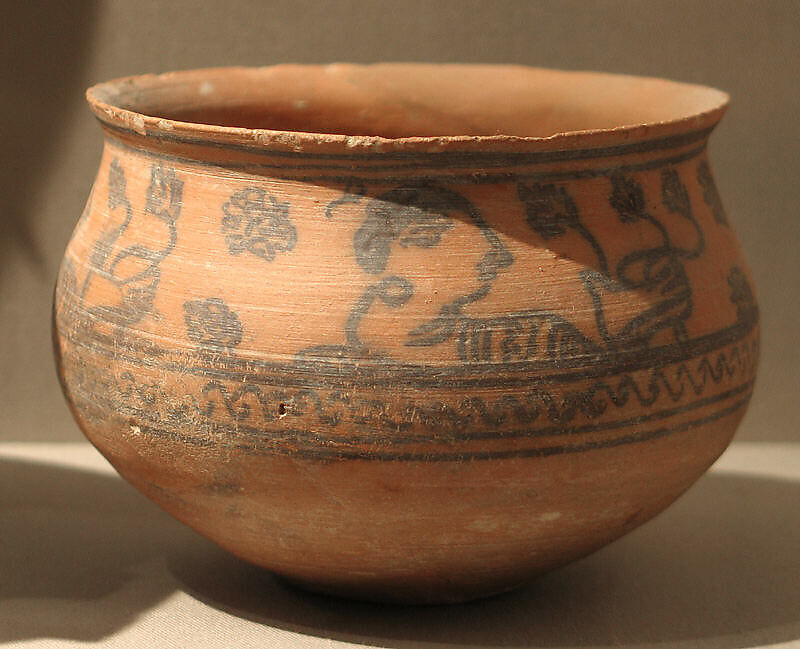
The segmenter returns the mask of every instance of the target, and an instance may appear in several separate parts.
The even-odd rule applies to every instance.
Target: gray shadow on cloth
[[[115,476],[20,461],[0,460],[0,644],[39,638],[57,638],[84,641],[97,641],[132,623],[141,613],[154,607],[177,588],[165,566],[165,559],[171,547],[206,542],[156,507],[127,484]]]
[[[800,637],[800,485],[786,481],[716,474],[708,475],[661,516],[585,560],[543,576],[518,592],[466,605],[439,607],[394,607],[339,600],[300,592],[218,550],[215,558],[172,553],[170,569],[191,595],[228,613],[268,625],[318,637],[397,648],[437,646],[518,647],[598,647],[607,645],[633,647],[704,647],[726,649],[791,641]]]

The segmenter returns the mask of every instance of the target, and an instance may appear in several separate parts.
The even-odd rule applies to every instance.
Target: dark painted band
[[[422,151],[351,152],[343,153],[319,153],[270,149],[255,142],[251,145],[242,143],[224,143],[191,136],[165,133],[141,133],[97,118],[108,132],[135,138],[149,138],[156,141],[234,151],[263,156],[288,159],[331,161],[339,160],[352,164],[356,161],[367,161],[376,162],[401,160],[413,161],[407,166],[411,168],[430,167],[500,167],[562,162],[639,154],[680,147],[706,139],[713,127],[652,139],[602,147],[531,152],[453,151],[426,152]]]
[[[744,339],[757,328],[758,318],[755,312],[752,318],[738,322],[713,334],[709,334],[684,342],[648,349],[615,351],[612,357],[560,359],[558,371],[553,371],[553,363],[546,361],[523,361],[504,363],[455,364],[444,366],[430,366],[388,362],[368,364],[363,361],[345,359],[325,360],[298,359],[291,363],[281,363],[231,355],[216,357],[213,365],[192,365],[185,362],[159,361],[157,356],[149,357],[145,363],[137,353],[127,353],[119,341],[105,340],[98,336],[88,339],[71,330],[60,328],[61,334],[73,344],[88,351],[138,367],[154,368],[212,379],[280,386],[301,386],[312,388],[334,388],[367,383],[373,387],[391,387],[400,385],[416,388],[456,388],[497,387],[508,388],[529,385],[532,379],[541,385],[564,384],[643,370],[657,369],[696,358]]]
[[[442,438],[449,442],[477,442],[491,440],[505,441],[519,439],[533,439],[547,437],[569,437],[602,431],[621,429],[667,419],[722,402],[751,391],[755,380],[751,378],[739,385],[723,392],[678,406],[623,419],[577,425],[554,425],[505,430],[490,429],[486,430],[450,433]],[[207,428],[210,435],[218,434],[230,438],[237,435],[259,440],[284,441],[288,439],[311,441],[320,445],[331,446],[374,444],[397,446],[420,444],[430,440],[424,435],[404,435],[397,433],[366,433],[351,435],[331,435],[322,433],[319,429],[311,430],[298,428],[278,427],[271,428],[248,425],[242,422],[233,425],[214,422]],[[130,412],[140,426],[150,415],[150,411],[141,410]],[[182,423],[175,428],[183,428]]]
[[[208,448],[232,448],[255,455],[286,455],[309,460],[348,460],[414,462],[461,462],[531,458],[593,451],[649,441],[696,428],[736,413],[747,405],[752,392],[748,392],[745,397],[711,414],[670,426],[629,433],[621,436],[572,444],[563,444],[531,448],[468,452],[400,452],[372,451],[361,449],[303,448],[269,446],[241,443],[219,443],[209,437],[197,438],[174,431],[143,425],[138,426],[143,433],[177,442]]]
[[[355,173],[382,172],[389,167],[360,167],[356,165],[326,165],[322,167],[314,165],[292,165],[277,163],[214,162],[137,148],[115,139],[110,139],[111,146],[133,152],[148,159],[164,162],[189,164],[201,167],[234,169],[256,173],[270,171],[270,176],[302,183],[325,183],[347,185],[355,183],[363,185],[382,185],[407,183],[412,176],[402,175],[389,176],[382,173],[376,176],[360,175]],[[706,142],[700,145],[673,155],[640,162],[566,171],[561,170],[512,172],[508,171],[498,172],[481,171],[464,174],[443,173],[430,175],[437,178],[446,177],[448,183],[481,185],[514,182],[521,180],[550,181],[587,179],[612,175],[614,173],[631,173],[657,169],[691,160],[705,151]],[[285,172],[302,171],[307,169],[346,170],[348,174],[296,175]],[[409,171],[419,170],[422,165],[409,165]]]

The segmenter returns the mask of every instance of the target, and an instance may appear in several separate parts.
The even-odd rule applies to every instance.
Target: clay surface
[[[420,602],[463,600],[498,592],[597,549],[657,514],[697,479],[727,446],[751,396],[758,355],[758,313],[747,267],[714,184],[706,153],[707,137],[724,110],[726,95],[716,90],[652,79],[488,66],[338,66],[194,71],[116,81],[90,89],[89,100],[107,136],[97,180],[64,257],[55,295],[54,342],[64,391],[83,431],[124,477],[172,514],[233,553],[314,589],[373,599]]]

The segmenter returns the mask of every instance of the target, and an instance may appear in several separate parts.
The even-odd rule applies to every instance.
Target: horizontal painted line
[[[350,165],[339,166],[329,165],[322,166],[308,165],[293,166],[281,163],[225,162],[212,162],[189,157],[144,150],[113,140],[111,145],[151,159],[218,169],[224,168],[256,173],[269,170],[270,176],[299,183],[340,184],[345,185],[358,183],[365,186],[379,184],[402,184],[412,178],[420,179],[420,173],[404,175],[386,175],[385,170],[398,171],[387,166],[367,166],[361,167]],[[439,174],[430,173],[422,177],[443,178],[453,184],[497,184],[522,180],[548,181],[575,180],[607,176],[619,171],[630,173],[651,170],[681,163],[698,156],[707,148],[704,144],[674,155],[635,163],[621,163],[610,166],[563,171],[488,172],[484,171],[461,174],[447,172],[447,168],[441,169]],[[347,171],[340,174],[327,174],[299,175],[287,172],[304,171],[308,169]],[[426,167],[414,164],[408,166],[408,171],[417,171]],[[478,168],[475,164],[468,166],[473,169]],[[378,175],[363,175],[370,172]],[[481,169],[490,168],[482,164]],[[497,165],[508,167],[514,165]]]
[[[534,427],[533,423],[526,428],[506,430],[489,430],[447,434],[443,433],[441,439],[447,442],[468,442],[492,440],[506,440],[574,436],[606,430],[613,430],[665,419],[686,413],[733,398],[752,389],[754,382],[752,378],[739,385],[716,395],[696,400],[690,403],[634,417],[604,422],[595,422],[574,426],[557,425]],[[282,440],[295,439],[301,441],[312,440],[316,443],[330,445],[390,444],[396,446],[424,443],[429,440],[423,435],[402,435],[388,428],[381,433],[370,433],[347,435],[326,434],[317,430],[284,427],[278,428],[259,427],[240,422],[235,425],[214,422],[208,428],[209,433],[230,436],[246,436],[261,440],[267,439]],[[147,424],[148,412],[139,409],[131,411],[131,416],[141,418],[136,425]],[[375,425],[361,424],[362,428],[377,429]],[[430,428],[444,429],[450,426],[443,425],[438,427],[434,425]],[[344,426],[354,427],[352,421]],[[151,425],[157,426],[158,422],[151,421]]]
[[[657,369],[697,358],[743,340],[757,328],[758,318],[754,311],[752,319],[738,322],[722,330],[685,342],[641,350],[621,351],[592,358],[562,359],[558,361],[522,361],[511,363],[483,363],[430,366],[388,362],[370,365],[353,359],[321,360],[299,359],[292,363],[282,363],[230,356],[215,358],[216,365],[190,365],[184,361],[159,360],[150,341],[141,338],[150,352],[145,360],[132,347],[126,348],[109,336],[76,336],[59,325],[58,331],[71,343],[90,352],[138,367],[161,370],[211,379],[289,387],[336,388],[355,386],[367,383],[372,387],[398,388],[402,387],[442,389],[496,387],[507,388],[529,385],[533,380],[538,386],[577,382],[638,371]],[[162,348],[161,354],[166,357],[171,352]]]
[[[649,441],[680,432],[684,432],[721,419],[736,412],[746,406],[750,397],[749,392],[746,397],[720,410],[705,416],[671,426],[630,433],[622,436],[573,444],[564,444],[523,449],[467,452],[391,452],[356,449],[349,450],[314,448],[266,447],[240,443],[222,444],[208,438],[195,438],[175,432],[144,425],[139,426],[143,433],[195,446],[229,448],[256,455],[288,455],[310,460],[333,461],[353,460],[362,461],[422,462],[461,462],[543,457],[562,454],[587,452]]]
[[[590,159],[644,153],[684,146],[707,138],[713,127],[652,139],[600,147],[531,152],[455,151],[428,152],[420,151],[391,151],[328,153],[319,153],[285,150],[279,151],[255,142],[251,145],[242,143],[212,141],[205,138],[159,132],[142,134],[133,130],[97,118],[108,132],[130,137],[143,141],[156,141],[240,152],[267,157],[290,159],[329,161],[345,161],[351,164],[358,161],[378,162],[399,160],[412,162],[413,167],[438,167],[471,166],[478,164],[482,166],[514,166]]]

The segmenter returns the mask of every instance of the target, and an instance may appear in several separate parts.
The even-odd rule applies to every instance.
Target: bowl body
[[[98,176],[63,260],[55,296],[54,341],[64,391],[81,429],[124,477],[167,511],[231,552],[310,588],[364,598],[414,602],[457,601],[499,592],[601,547],[663,510],[708,468],[729,443],[752,391],[758,352],[758,315],[747,269],[714,185],[706,153],[707,137],[724,109],[723,93],[680,84],[623,78],[629,103],[646,103],[639,85],[655,84],[678,103],[662,119],[652,106],[641,124],[610,108],[605,115],[543,106],[526,113],[523,86],[608,88],[608,76],[519,69],[445,66],[287,67],[260,70],[210,70],[124,80],[93,88],[88,96],[107,136]],[[464,106],[448,83],[519,94],[493,133],[491,106]]]

